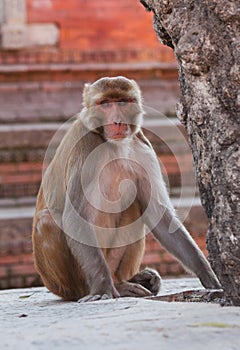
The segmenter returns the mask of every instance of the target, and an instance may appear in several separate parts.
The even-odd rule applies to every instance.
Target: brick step
[[[52,137],[62,124],[60,123],[37,123],[35,124],[23,124],[1,125],[0,130],[0,198],[28,196],[36,196],[42,177],[42,163],[44,158],[45,152]],[[192,169],[192,156],[187,144],[184,140],[184,131],[178,120],[173,118],[160,120],[152,119],[145,120],[144,127],[145,133],[152,143],[159,157],[162,167],[163,172],[170,189],[181,186],[194,186],[195,182]],[[62,137],[67,128],[62,129]]]
[[[29,162],[25,163],[4,163],[0,164],[0,198],[18,198],[24,196],[34,196],[37,194],[42,178],[42,163]],[[191,188],[195,186],[195,179],[192,170],[191,155],[185,155],[181,156],[181,166],[184,170],[179,170],[179,165],[176,161],[175,157],[170,155],[163,156],[159,156],[161,163],[164,177],[169,189],[171,195],[173,196],[178,194],[178,187],[182,186]]]
[[[102,63],[50,63],[10,64],[0,64],[0,82],[6,82],[41,81],[49,80],[54,81],[74,81],[95,80],[103,76],[124,75],[130,76],[135,79],[150,79],[154,78],[177,79],[178,75],[176,62],[160,62],[155,61],[151,62],[134,62]]]
[[[17,149],[31,151],[31,149],[46,149],[51,139],[55,133],[60,127],[63,123],[43,123],[33,124],[27,123],[29,124],[16,124],[0,125],[0,148],[1,152],[5,150],[11,150],[15,151]]]
[[[91,50],[82,47],[82,45],[78,48],[74,42],[73,48],[62,47],[54,48],[49,47],[43,48],[33,47],[29,50],[1,50],[0,55],[0,65],[16,65],[20,64],[29,65],[34,63],[37,64],[90,64],[101,64],[101,62],[105,64],[114,63],[146,63],[156,62],[169,63],[175,63],[175,58],[173,52],[166,46],[158,45],[154,48],[140,47],[129,47],[124,49],[120,47],[111,49],[103,49],[91,47]],[[77,26],[79,23],[79,19],[77,19]],[[72,17],[71,19],[71,25],[72,23]],[[67,40],[69,44],[69,38]]]
[[[51,122],[65,121],[80,111],[82,107],[82,93],[84,82],[94,80],[89,77],[88,79],[81,78],[80,81],[72,81],[68,79],[64,81],[49,81],[48,79],[44,81],[30,81],[26,78],[27,81],[19,82],[16,81],[10,82],[9,77],[7,82],[0,82],[0,122],[8,124],[11,123],[24,123]],[[141,79],[138,82],[142,90],[145,105],[150,106],[160,112],[167,115],[175,115],[175,106],[179,93],[179,88],[176,80],[156,79]],[[102,75],[106,75],[104,71]]]
[[[0,164],[0,198],[7,198],[9,197],[18,198],[22,196],[27,196],[36,195],[38,191],[41,182],[42,176],[42,163],[27,162],[29,163],[6,163]]]
[[[6,150],[27,149],[31,148],[34,149],[44,148],[46,149],[52,137],[60,128],[64,130],[62,136],[69,126],[69,125],[64,126],[63,123],[48,123],[43,123],[12,124],[4,125],[0,125],[0,151]],[[165,143],[160,151],[167,154],[166,150],[171,149],[177,153],[182,153],[189,152],[189,148],[186,142],[184,142],[186,136],[184,128],[177,118],[172,118],[154,119],[150,118],[146,118],[143,125],[144,131],[146,135],[152,143],[160,146]]]
[[[32,247],[31,238],[32,220],[35,208],[33,204],[36,198],[23,198],[15,201],[11,199],[5,200],[0,200],[0,289],[19,287],[27,287],[40,285],[41,282],[34,268],[32,256]],[[201,206],[198,198],[185,198],[177,209],[180,216],[184,214],[188,213],[184,222],[201,249],[206,253],[205,237],[207,228],[207,219]],[[176,276],[183,273],[183,269],[175,259],[168,253],[164,249],[153,237],[150,233],[147,237],[146,251],[143,261],[143,267],[147,265],[157,269],[162,276],[168,275],[172,275]],[[176,201],[172,203],[177,205]]]

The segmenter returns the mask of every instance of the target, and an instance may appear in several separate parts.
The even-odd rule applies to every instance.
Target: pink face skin
[[[104,99],[106,100],[101,101],[97,103],[98,106],[104,114],[104,118],[106,121],[106,125],[104,125],[104,134],[106,139],[113,140],[120,140],[130,136],[131,132],[130,124],[128,124],[128,113],[131,107],[132,99],[125,100]]]

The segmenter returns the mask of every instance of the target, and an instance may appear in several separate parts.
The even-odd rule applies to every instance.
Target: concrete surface
[[[240,350],[240,308],[234,307],[222,307],[217,304],[168,302],[131,298],[126,298],[93,302],[82,304],[71,302],[64,302],[43,288],[34,288],[32,289],[17,289],[0,291],[0,349],[36,350],[69,349],[109,349],[124,350],[145,349],[149,350],[155,348],[163,350],[175,349],[194,350],[202,349],[207,350]],[[197,279],[185,279],[163,280],[163,287],[160,294],[167,294],[185,290],[202,288]]]

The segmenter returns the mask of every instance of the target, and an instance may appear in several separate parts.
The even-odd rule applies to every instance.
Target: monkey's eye
[[[99,102],[99,106],[100,104],[103,108],[107,108],[111,107],[112,104],[110,104],[112,103],[107,100],[103,100]]]
[[[108,102],[108,100],[103,100],[98,103],[101,105],[109,103]]]
[[[124,101],[119,101],[118,104],[120,107],[125,106],[128,104],[128,101],[122,100]]]

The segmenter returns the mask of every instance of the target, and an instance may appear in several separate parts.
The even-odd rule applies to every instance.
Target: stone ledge
[[[180,349],[191,350],[209,349],[216,350],[224,350],[229,349],[236,350],[240,348],[240,320],[239,307],[220,307],[216,304],[194,303],[176,303],[148,300],[141,298],[123,298],[79,304],[75,302],[63,302],[44,288],[34,288],[32,289],[17,289],[0,291],[1,327],[1,343],[3,348],[13,349],[17,348],[33,350],[38,349],[55,349],[64,350],[68,348],[73,350],[96,349],[114,349],[119,350],[128,349],[135,350],[153,348],[160,348],[166,350]],[[177,279],[172,280],[166,279],[163,283],[163,288],[161,294],[202,288],[197,279]]]
[[[5,220],[16,220],[24,218],[24,219],[28,219],[32,220],[35,211],[35,207],[29,206],[25,207],[9,208],[1,208],[0,211],[0,221]]]
[[[47,63],[43,64],[39,63],[25,64],[1,64],[0,69],[0,73],[27,72],[40,71],[74,71],[72,72],[81,71],[107,71],[111,70],[115,71],[121,70],[125,71],[138,70],[145,71],[151,70],[155,70],[176,71],[178,67],[176,63],[150,62],[137,62],[135,63],[78,63]]]

